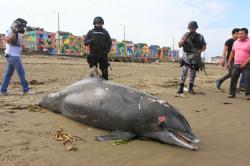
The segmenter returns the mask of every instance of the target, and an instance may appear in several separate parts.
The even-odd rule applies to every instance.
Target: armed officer
[[[188,70],[190,69],[190,78],[189,89],[189,93],[194,94],[195,94],[194,90],[193,89],[194,83],[196,76],[196,72],[200,70],[203,63],[201,59],[201,54],[206,48],[206,43],[203,36],[195,31],[198,29],[198,25],[196,21],[191,21],[188,25],[189,32],[185,33],[180,42],[178,43],[180,48],[183,47],[183,59],[180,61],[182,62],[181,66],[183,67],[182,70],[181,78],[179,86],[178,94],[183,94],[184,85],[188,74]]]
[[[87,59],[88,64],[89,62],[89,67],[91,68],[95,66],[96,66],[97,68],[99,63],[99,67],[102,73],[102,78],[108,80],[108,68],[109,64],[108,59],[108,53],[110,52],[112,44],[112,41],[108,32],[103,28],[104,22],[103,18],[98,16],[99,17],[95,17],[93,22],[94,28],[88,32],[84,41],[85,46],[90,46],[90,54]]]

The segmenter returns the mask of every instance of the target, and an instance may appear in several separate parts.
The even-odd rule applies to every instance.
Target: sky
[[[11,4],[8,0],[2,0],[1,4],[0,19],[0,33],[4,33],[10,26],[14,19],[19,18],[23,18],[28,21],[28,25],[32,26],[41,27],[50,32],[56,32],[58,27],[57,18],[57,14],[59,11],[60,21],[60,30],[71,32],[76,35],[81,35],[85,34],[93,27],[92,23],[95,16],[103,16],[105,23],[104,27],[108,30],[112,38],[116,38],[119,41],[123,40],[124,30],[123,28],[125,25],[126,39],[135,43],[142,42],[149,45],[153,44],[178,48],[177,44],[184,33],[188,31],[187,26],[188,22],[194,20],[198,22],[199,26],[197,31],[203,35],[207,43],[207,49],[204,55],[207,61],[212,57],[221,55],[225,40],[231,37],[231,30],[236,27],[245,27],[250,29],[250,3],[246,0],[121,0],[44,0],[40,1],[32,0],[11,0]]]

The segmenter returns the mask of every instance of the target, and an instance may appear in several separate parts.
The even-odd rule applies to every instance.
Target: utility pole
[[[126,29],[125,25],[123,25],[124,33],[124,42],[126,38],[125,39],[126,35]]]
[[[58,44],[56,45],[57,47],[57,53],[60,54],[60,46],[61,48],[60,43],[60,33],[59,35],[60,29],[60,14],[58,10],[57,13],[57,40]],[[56,11],[53,11],[53,13],[56,13]]]
[[[174,49],[175,42],[175,38],[173,36],[173,44],[172,49],[174,52],[175,47]]]
[[[58,20],[58,33],[60,30],[60,18],[59,11],[57,12]]]

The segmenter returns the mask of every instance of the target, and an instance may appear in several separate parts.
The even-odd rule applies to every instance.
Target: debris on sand
[[[31,85],[38,85],[45,84],[45,82],[40,82],[36,80],[32,80],[28,83]]]
[[[215,83],[215,81],[213,80],[203,80],[199,82],[203,83]]]
[[[74,143],[78,141],[82,141],[84,140],[83,139],[77,136],[72,136],[72,135],[65,132],[64,129],[60,129],[56,131],[54,135],[54,139],[57,141],[63,141],[64,149],[66,151],[77,151],[77,148],[76,148]],[[85,142],[87,141],[85,140],[83,141]]]
[[[112,145],[118,145],[127,144],[128,142],[129,141],[121,140],[114,140],[116,141],[112,141]]]
[[[207,95],[205,94],[207,93],[198,91],[197,93],[196,91],[196,95]]]
[[[176,97],[187,98],[188,96],[188,94],[183,94],[185,93],[180,94],[176,93],[175,95],[174,93],[174,97]]]
[[[28,111],[31,112],[40,112],[42,110],[38,105],[34,104],[29,104],[28,107]]]
[[[231,102],[223,102],[224,106],[225,105],[233,104]]]
[[[158,84],[157,86],[165,88],[177,88],[179,85],[179,79],[175,78],[168,80],[162,84]]]

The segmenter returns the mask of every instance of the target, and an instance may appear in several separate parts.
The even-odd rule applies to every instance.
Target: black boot
[[[195,94],[194,90],[193,89],[193,83],[190,83],[189,86],[189,93],[191,94]]]
[[[102,69],[102,78],[106,80],[108,80],[108,69],[104,69],[103,71]]]
[[[185,93],[184,92],[183,88],[184,90],[184,83],[180,83],[179,86],[178,92],[176,93],[181,94]]]

